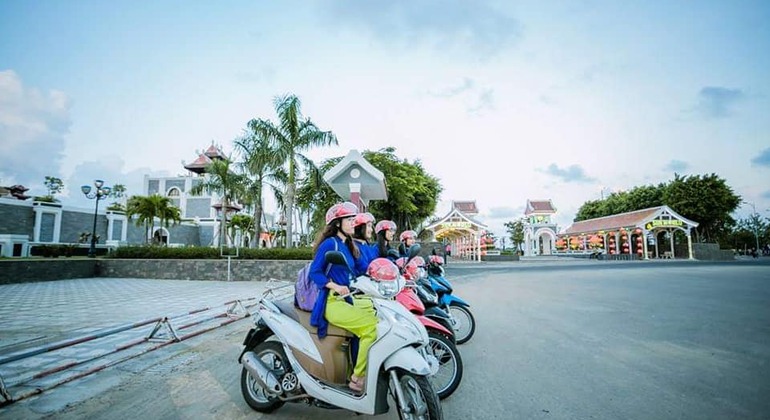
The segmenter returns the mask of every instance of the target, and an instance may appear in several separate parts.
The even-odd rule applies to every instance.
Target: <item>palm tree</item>
[[[194,186],[189,192],[193,195],[200,195],[205,191],[210,194],[214,191],[222,196],[222,217],[220,224],[219,242],[221,246],[226,246],[226,224],[227,212],[238,199],[244,195],[245,177],[241,174],[231,171],[231,161],[228,159],[216,159],[206,166],[206,176],[204,181]]]
[[[259,136],[267,138],[276,146],[276,150],[279,160],[284,164],[288,166],[285,198],[285,207],[286,233],[287,237],[286,246],[292,247],[293,230],[292,217],[297,179],[301,168],[314,167],[313,161],[301,153],[315,147],[339,144],[336,137],[331,131],[322,131],[308,118],[303,120],[300,101],[294,94],[274,98],[274,104],[279,121],[277,126],[268,120],[256,119],[249,122],[249,128]]]
[[[137,215],[136,226],[144,225],[145,229],[145,241],[149,243],[149,226],[150,222],[154,221],[155,214],[155,210],[153,205],[150,201],[148,196],[133,196],[128,199],[126,207],[127,218],[130,219]]]
[[[235,142],[236,149],[241,153],[244,159],[241,165],[245,172],[250,175],[247,181],[244,204],[253,207],[254,233],[252,237],[252,246],[260,247],[260,236],[262,231],[263,207],[263,189],[266,184],[272,189],[275,196],[280,195],[280,186],[285,185],[287,176],[278,158],[277,150],[267,137],[261,136],[253,131]]]
[[[148,196],[132,196],[127,203],[127,217],[131,219],[134,215],[138,216],[136,226],[145,225],[145,240],[149,243],[154,227],[154,221],[156,217],[160,220],[160,226],[169,227],[169,223],[178,224],[181,220],[181,212],[179,208],[174,205],[170,198],[155,194]],[[152,225],[152,230],[149,225]]]

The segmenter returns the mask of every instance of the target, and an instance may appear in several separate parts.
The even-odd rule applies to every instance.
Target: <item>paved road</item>
[[[747,263],[578,263],[570,264],[516,264],[458,265],[449,269],[459,295],[471,302],[478,325],[475,337],[461,348],[466,370],[460,389],[443,403],[446,418],[639,419],[679,419],[770,418],[770,310],[770,265]],[[244,404],[238,384],[239,366],[234,362],[250,320],[242,320],[209,334],[175,345],[42,395],[0,409],[1,418],[119,418],[124,417],[179,418],[261,418]],[[289,404],[267,418],[333,419],[357,417],[350,412],[321,410]],[[394,412],[381,418],[396,418]]]

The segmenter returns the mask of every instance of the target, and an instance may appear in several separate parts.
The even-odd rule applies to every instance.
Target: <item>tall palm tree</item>
[[[133,196],[128,199],[126,207],[127,218],[130,219],[137,215],[136,226],[140,226],[144,225],[145,229],[145,241],[149,243],[149,226],[151,222],[153,222],[155,215],[155,210],[148,196]]]
[[[148,243],[152,235],[152,230],[154,230],[155,218],[159,218],[161,226],[169,227],[169,223],[178,224],[181,220],[181,212],[179,208],[174,205],[170,198],[156,194],[148,196],[132,196],[127,203],[127,216],[129,219],[136,215],[138,216],[136,223],[137,226],[144,225],[145,229],[145,239]]]
[[[231,170],[231,163],[230,159],[216,159],[206,166],[206,176],[204,181],[195,185],[189,192],[193,195],[201,195],[204,191],[210,194],[214,192],[222,196],[222,219],[220,223],[219,241],[221,246],[226,246],[226,220],[228,209],[239,200],[244,194],[245,177]]]
[[[314,162],[301,153],[316,147],[339,144],[336,137],[331,131],[321,131],[309,118],[303,119],[300,100],[293,94],[274,98],[274,104],[278,118],[278,126],[268,120],[256,119],[249,122],[249,128],[255,133],[262,137],[268,138],[276,146],[279,159],[288,167],[285,200],[285,207],[286,233],[287,237],[286,246],[292,247],[293,230],[292,221],[296,184],[302,168],[312,167]]]
[[[262,136],[253,131],[235,141],[236,150],[240,152],[244,160],[241,164],[244,171],[250,175],[247,180],[246,191],[245,204],[253,208],[254,232],[252,236],[251,246],[261,247],[260,236],[262,231],[263,207],[263,190],[265,186],[271,188],[275,196],[280,195],[280,187],[286,184],[287,175],[281,164],[276,148],[267,137]]]

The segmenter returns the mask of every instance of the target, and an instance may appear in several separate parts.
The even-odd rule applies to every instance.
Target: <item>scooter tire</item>
[[[455,344],[445,334],[433,331],[429,331],[429,345],[432,351],[436,345],[438,350],[442,349],[446,352],[441,353],[440,356],[435,353],[432,355],[437,356],[440,367],[448,363],[454,363],[456,368],[453,376],[448,383],[439,383],[439,377],[436,375],[429,377],[431,383],[439,398],[443,400],[453,394],[460,384],[463,374],[463,364],[461,356]]]
[[[285,402],[275,397],[270,397],[263,393],[260,395],[256,387],[256,380],[252,377],[250,372],[244,367],[242,371],[240,383],[243,397],[248,405],[256,411],[263,413],[270,413],[283,406]],[[256,346],[252,351],[261,359],[265,354],[272,354],[278,358],[286,371],[291,371],[291,367],[289,364],[288,359],[281,344],[275,341],[264,341]]]
[[[447,309],[451,313],[454,318],[456,313],[460,313],[467,318],[470,327],[468,333],[462,334],[455,329],[454,328],[456,343],[459,345],[465,343],[471,339],[475,332],[475,319],[472,314],[468,308],[462,305],[455,303],[451,303]]]
[[[400,371],[398,374],[399,385],[409,407],[406,413],[399,403],[397,403],[398,414],[400,419],[414,418],[413,410],[417,407],[424,405],[427,409],[427,417],[422,417],[431,420],[443,420],[443,413],[440,401],[428,378],[424,376],[416,375],[406,371]],[[422,401],[415,401],[419,397]],[[391,395],[395,395],[394,391]]]

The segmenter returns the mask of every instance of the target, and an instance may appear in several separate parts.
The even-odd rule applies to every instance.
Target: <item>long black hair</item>
[[[356,239],[364,241],[367,244],[371,243],[370,242],[369,238],[366,237],[367,225],[367,223],[363,223],[355,227],[354,230],[353,238]]]
[[[334,220],[326,226],[324,230],[319,233],[314,243],[313,250],[314,259],[319,245],[326,239],[332,237],[337,237],[340,232],[345,236],[344,242],[348,248],[351,254],[356,259],[360,258],[360,252],[357,246],[353,242],[353,238],[345,233],[341,230],[341,218],[339,218]]]
[[[388,258],[388,251],[391,249],[390,244],[385,235],[386,235],[387,230],[384,229],[377,233],[376,241],[379,254],[379,258],[380,257]]]

